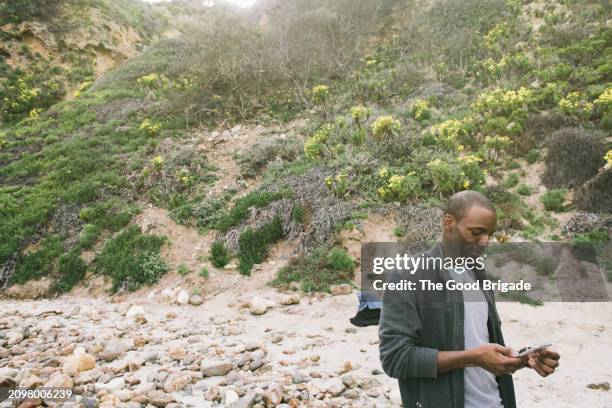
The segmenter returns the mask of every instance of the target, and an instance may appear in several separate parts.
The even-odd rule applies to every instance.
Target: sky
[[[253,4],[254,4],[256,0],[224,0],[226,1],[237,5],[241,7],[249,7]],[[151,3],[154,3],[164,1],[170,1],[168,0],[144,0]],[[215,0],[203,0],[203,3],[207,3]]]

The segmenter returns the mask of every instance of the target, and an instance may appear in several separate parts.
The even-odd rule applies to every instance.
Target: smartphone
[[[519,358],[525,356],[534,352],[542,349],[546,347],[551,346],[551,344],[544,344],[539,346],[531,347],[525,347],[519,350],[519,354],[515,357]]]

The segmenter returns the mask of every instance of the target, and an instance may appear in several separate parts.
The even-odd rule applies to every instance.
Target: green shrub
[[[353,272],[355,268],[355,262],[353,258],[342,248],[338,247],[333,247],[327,256],[327,266],[333,270],[338,271]]]
[[[216,241],[211,245],[210,254],[210,260],[213,265],[217,268],[222,268],[229,263],[231,258],[223,242],[221,241]]]
[[[529,152],[525,155],[525,159],[528,164],[533,164],[540,158],[540,154],[538,150],[536,149],[532,149],[528,151]]]
[[[177,269],[177,272],[181,275],[185,275],[189,273],[190,271],[187,265],[183,264],[180,264]]]
[[[107,241],[102,250],[94,259],[95,270],[110,276],[113,282],[111,291],[115,292],[124,285],[129,290],[135,290],[143,285],[155,283],[169,270],[169,266],[160,258],[159,252],[164,243],[168,242],[168,237],[143,234],[140,227],[136,225],[130,225],[126,229]]]
[[[4,0],[0,2],[0,22],[5,23],[21,23],[19,22],[35,19],[42,19],[46,20],[55,14],[62,3],[70,3],[69,1],[59,0]]]
[[[507,188],[511,188],[516,186],[519,182],[519,175],[516,173],[510,173],[502,183],[503,187]]]
[[[280,217],[276,216],[271,223],[267,224],[260,228],[255,230],[248,228],[241,234],[238,241],[239,243],[238,257],[239,261],[239,271],[246,276],[250,275],[253,264],[261,263],[267,255],[268,247],[283,237],[282,222]]]
[[[252,192],[245,196],[238,199],[231,210],[222,215],[215,225],[216,228],[224,232],[235,226],[239,225],[243,220],[247,218],[249,213],[248,210],[251,207],[255,207],[260,208],[265,206],[274,201],[290,196],[290,192],[282,191],[280,192]]]
[[[526,196],[530,196],[532,193],[532,189],[528,186],[524,184],[521,184],[517,186],[516,191],[519,195]]]
[[[59,263],[58,267],[59,277],[53,284],[53,291],[64,292],[69,291],[84,278],[87,270],[87,266],[83,260],[82,260],[77,251],[72,251],[59,257]]]
[[[567,191],[566,189],[555,189],[545,192],[540,198],[540,200],[544,206],[544,208],[548,211],[560,212],[564,211],[564,204],[565,198]]]
[[[545,275],[549,276],[550,275],[554,272],[555,268],[554,262],[553,258],[552,258],[548,256],[544,256],[546,257],[539,258],[536,265],[536,271],[538,274]]]
[[[300,205],[297,205],[293,207],[293,208],[291,216],[293,221],[298,224],[302,224],[304,221],[304,215],[305,211],[304,207]]]
[[[208,278],[209,276],[209,272],[208,268],[204,267],[202,267],[199,273],[199,276],[203,278]]]
[[[578,208],[584,211],[605,213],[610,212],[610,202],[612,202],[612,168],[608,168],[607,170],[603,171],[584,184],[577,192],[575,201]]]
[[[607,152],[597,133],[590,132],[580,128],[565,128],[553,133],[546,142],[547,152],[545,159],[545,170],[542,176],[543,183],[549,188],[560,187],[578,187],[597,174],[598,169],[604,165],[602,158]]]
[[[63,252],[61,241],[57,235],[52,235],[44,238],[37,249],[25,255],[17,266],[14,272],[11,276],[11,282],[14,283],[22,284],[31,279],[37,279],[46,275],[53,270],[54,262]]]
[[[347,283],[352,284],[354,264],[352,270],[350,263],[346,260],[344,255],[335,255],[334,257],[342,258],[343,262],[338,262],[337,266],[344,266],[348,269],[335,269],[329,266],[330,250],[325,247],[318,247],[306,256],[291,259],[287,265],[279,270],[275,279],[270,284],[275,287],[283,289],[288,289],[291,282],[301,282],[301,287],[304,292],[330,292],[329,285]]]

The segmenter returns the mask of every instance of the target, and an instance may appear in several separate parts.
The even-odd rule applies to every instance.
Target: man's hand
[[[498,344],[485,344],[475,349],[476,357],[474,363],[478,366],[492,373],[497,376],[508,374],[512,374],[517,370],[524,367],[527,362],[527,356],[520,358],[516,357],[512,357],[512,351],[510,348],[502,346]]]
[[[553,373],[559,365],[559,361],[560,357],[559,353],[553,350],[548,348],[543,349],[535,352],[528,355],[528,366],[534,369],[540,376],[545,377]]]

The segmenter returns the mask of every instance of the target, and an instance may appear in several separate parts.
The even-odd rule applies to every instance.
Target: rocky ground
[[[0,375],[3,385],[29,387],[40,385],[72,387],[78,401],[50,406],[81,407],[289,407],[384,407],[401,405],[396,383],[382,372],[378,356],[377,327],[353,328],[348,321],[356,309],[356,296],[346,287],[340,287],[333,295],[311,297],[298,293],[280,293],[270,288],[239,294],[230,291],[205,299],[185,299],[185,292],[168,290],[164,294],[113,302],[103,298],[63,297],[51,300],[20,301],[2,300],[3,315],[0,319]],[[561,367],[553,377],[541,378],[529,369],[514,374],[520,407],[556,406],[561,407],[591,406],[609,407],[612,397],[609,388],[612,307],[609,303],[571,304],[549,304],[537,308],[515,303],[499,303],[507,343],[518,348],[531,343],[550,342],[562,353]],[[39,406],[40,401],[30,400],[21,407]],[[12,406],[7,401],[0,406]]]

